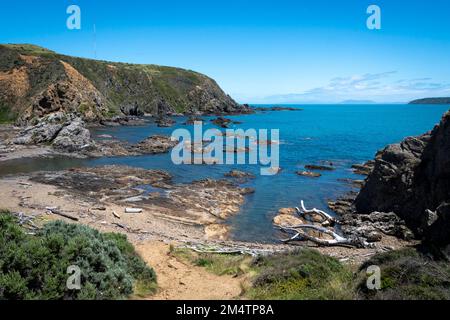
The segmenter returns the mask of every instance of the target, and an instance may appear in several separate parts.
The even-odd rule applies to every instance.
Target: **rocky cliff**
[[[450,245],[450,112],[446,112],[440,123],[431,131],[419,137],[410,137],[398,144],[389,145],[377,154],[374,169],[368,177],[365,185],[355,200],[356,210],[361,213],[370,213],[375,211],[388,212],[394,212],[403,219],[416,235],[440,246]]]
[[[248,109],[238,104],[221,90],[215,81],[204,75],[191,71],[175,68],[152,65],[137,65],[93,60],[61,55],[43,48],[31,45],[0,45],[0,121],[17,121],[21,123],[32,123],[53,112],[79,113],[85,121],[95,121],[117,115],[141,115],[145,113],[156,115],[175,113],[193,114],[197,113],[214,114],[247,112]]]

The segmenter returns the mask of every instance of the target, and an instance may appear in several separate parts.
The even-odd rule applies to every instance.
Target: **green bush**
[[[0,213],[0,299],[120,299],[125,298],[132,294],[134,289],[138,288],[140,292],[146,291],[147,293],[155,288],[156,276],[153,270],[145,265],[135,252],[131,244],[127,241],[125,236],[117,234],[103,234],[89,227],[57,221],[48,224],[34,236],[28,235],[17,225],[14,217],[6,213]],[[68,290],[66,284],[68,277],[67,268],[72,265],[78,266],[81,271],[81,290]]]
[[[360,299],[405,300],[415,300],[419,299],[428,300],[450,299],[450,264],[446,261],[435,261],[428,257],[423,255],[414,249],[410,248],[376,255],[366,262],[360,268],[360,279],[358,289],[358,294]],[[376,265],[380,267],[381,273],[381,290],[368,290],[366,284],[366,278],[365,271],[369,265]]]
[[[254,267],[258,270],[258,276],[254,279],[252,289],[249,290],[249,297],[257,299],[293,299],[297,300],[310,299],[349,299],[353,298],[352,285],[352,280],[353,276],[351,271],[334,258],[320,254],[317,250],[302,249],[297,251],[276,254],[258,258],[254,262]]]

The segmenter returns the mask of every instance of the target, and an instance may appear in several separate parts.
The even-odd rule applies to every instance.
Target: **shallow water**
[[[57,170],[74,166],[93,166],[107,164],[122,164],[151,169],[165,169],[173,175],[176,182],[187,182],[203,178],[222,178],[224,173],[234,169],[248,171],[256,174],[256,179],[250,181],[245,185],[256,188],[255,194],[249,195],[240,213],[228,221],[233,227],[232,237],[240,240],[265,241],[272,239],[275,233],[271,221],[279,208],[297,206],[302,198],[308,207],[327,209],[326,202],[350,190],[350,186],[337,180],[341,178],[361,179],[365,178],[353,174],[350,168],[352,164],[360,163],[373,158],[377,150],[389,144],[401,141],[406,136],[418,135],[432,129],[449,107],[428,105],[308,105],[299,107],[303,111],[280,111],[228,117],[243,123],[231,128],[280,129],[280,165],[283,170],[276,176],[260,176],[258,165],[173,165],[169,154],[146,156],[107,158],[84,160],[55,159],[51,160],[23,160],[0,164],[0,174],[40,170]],[[181,124],[187,119],[179,116],[176,127],[168,128],[158,128],[153,124],[137,127],[116,127],[97,130],[96,135],[106,134],[131,142],[137,142],[153,134],[171,134],[175,128],[193,128]],[[325,161],[333,163],[337,170],[329,172],[322,172],[322,177],[315,179],[296,175],[294,171],[301,170],[305,164],[317,164]],[[214,127],[207,123],[205,129]]]

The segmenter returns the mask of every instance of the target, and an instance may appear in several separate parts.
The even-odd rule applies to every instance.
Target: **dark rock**
[[[172,140],[171,136],[154,135],[142,141],[135,145],[129,147],[130,151],[139,153],[140,154],[154,154],[165,153],[169,152],[172,148],[178,144],[178,141]]]
[[[158,127],[169,127],[173,126],[176,122],[172,119],[168,117],[161,117],[155,121],[158,125]]]
[[[420,237],[426,235],[430,241],[438,241],[439,245],[444,245],[449,239],[450,230],[443,217],[434,218],[430,212],[438,212],[438,208],[446,203],[450,202],[450,111],[443,116],[442,122],[430,132],[418,137],[410,137],[398,144],[390,145],[377,154],[374,168],[357,198],[355,202],[355,206],[358,212],[367,214],[375,211],[394,212],[405,221],[408,226]]]
[[[344,179],[341,178],[336,180],[340,181],[338,182],[343,182],[348,184],[356,188],[362,188],[365,183],[365,181],[363,180],[357,180],[344,178]]]
[[[133,116],[143,116],[144,114],[145,113],[141,110],[140,109],[137,103],[129,105],[121,106],[120,109],[123,114]]]
[[[202,122],[203,120],[202,118],[195,116],[190,116],[184,124],[187,125],[192,125],[196,122]]]
[[[247,187],[245,188],[241,188],[240,193],[242,195],[246,195],[255,193],[255,189],[253,188]]]
[[[335,168],[330,166],[318,165],[305,165],[305,168],[309,170],[316,170],[327,171],[331,171],[335,170]]]
[[[355,174],[365,175],[369,175],[372,171],[374,167],[376,161],[370,160],[363,164],[355,164],[351,166]]]
[[[287,107],[276,106],[272,107],[256,107],[255,110],[258,111],[302,111],[303,109],[291,107]]]

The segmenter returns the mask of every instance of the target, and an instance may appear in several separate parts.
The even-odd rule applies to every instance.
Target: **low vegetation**
[[[249,255],[229,254],[198,253],[188,249],[179,248],[175,249],[173,247],[171,254],[185,262],[191,263],[196,266],[204,267],[213,274],[220,275],[240,276],[246,274],[252,273],[251,263],[252,265],[252,259]]]
[[[446,300],[450,299],[450,264],[446,261],[435,261],[428,257],[411,248],[376,255],[360,267],[360,272],[363,273],[369,265],[378,265],[381,270],[381,290],[368,290],[365,284],[365,280],[361,274],[358,290],[359,298],[364,299],[403,300],[417,299],[426,300],[438,300],[442,299]]]
[[[254,259],[249,256],[236,255],[199,253],[186,249],[173,249],[172,254],[185,261],[205,268],[213,274],[238,276],[242,278],[244,291],[244,298],[251,299],[313,300],[321,299],[344,300],[355,299],[368,300],[391,299],[406,299],[410,300],[419,299],[450,299],[450,265],[444,261],[434,261],[420,253],[415,249],[411,248],[376,255],[359,267],[341,263],[337,259],[323,255],[313,249],[301,249],[294,251],[259,257]],[[369,290],[366,285],[367,279],[366,269],[373,264],[381,268],[381,290]]]
[[[17,116],[13,113],[11,112],[9,108],[0,104],[0,124],[12,123],[16,120]]]
[[[317,251],[309,249],[302,249],[293,252],[281,253],[256,259],[253,263],[253,267],[257,270],[257,276],[254,278],[252,287],[248,292],[248,297],[256,299],[284,299],[289,300],[293,299],[297,300],[314,299],[353,299],[353,294],[351,287],[353,275],[350,269],[339,262],[337,259],[323,255]]]
[[[123,299],[128,297],[132,294],[143,295],[154,292],[156,285],[156,275],[136,253],[133,247],[127,240],[125,236],[112,233],[102,233],[86,226],[65,223],[60,221],[48,223],[34,235],[28,234],[18,225],[15,216],[3,211],[0,215],[0,300],[45,299]],[[66,287],[68,276],[67,271],[69,266],[78,266],[81,271],[81,290],[71,290]]]

